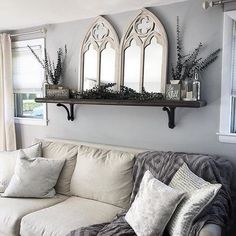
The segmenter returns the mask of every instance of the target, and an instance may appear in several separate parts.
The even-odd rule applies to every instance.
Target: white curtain
[[[4,33],[0,35],[0,151],[7,151],[16,149],[16,138],[15,134],[14,115],[14,104],[12,76],[12,63],[11,42],[10,35]]]

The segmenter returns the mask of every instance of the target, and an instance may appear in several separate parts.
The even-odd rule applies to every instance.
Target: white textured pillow
[[[76,165],[71,181],[71,191],[72,195],[90,199],[96,200],[114,205],[123,208],[127,208],[129,204],[130,197],[133,186],[132,173],[134,161],[134,154],[129,153],[120,151],[112,150],[105,150],[91,147],[83,146],[78,147],[78,152]]]
[[[174,189],[166,185],[158,180],[154,178],[150,171],[146,171],[143,178],[138,192],[135,199],[125,217],[126,220],[130,226],[134,229],[135,233],[139,236],[152,236],[156,235],[161,236],[171,216],[179,203],[180,203],[184,196],[184,192],[179,190]]]
[[[15,168],[16,160],[19,155],[20,151],[23,151],[26,157],[37,157],[42,155],[41,150],[41,143],[38,143],[26,149],[22,149],[14,151],[4,152],[0,152],[0,193],[4,192],[10,181],[14,173]]]
[[[177,208],[168,224],[168,231],[171,236],[188,236],[190,231],[192,227],[192,224],[194,220],[202,211],[214,198],[218,192],[221,187],[221,184],[212,184],[204,180],[196,175],[188,168],[187,164],[184,163],[177,172],[176,172],[169,185],[174,188],[187,192],[187,196],[181,203]]]
[[[25,157],[24,153],[20,151],[20,155],[17,159],[15,170],[15,172],[8,186],[5,191],[2,195],[4,197],[16,197],[39,198],[49,198],[55,196],[55,191],[54,187],[56,184],[64,163],[64,160],[51,160],[44,158],[31,158]]]

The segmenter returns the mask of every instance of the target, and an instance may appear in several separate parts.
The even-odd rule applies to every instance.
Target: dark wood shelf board
[[[175,127],[175,111],[177,107],[188,108],[199,108],[207,105],[206,101],[179,101],[167,100],[145,101],[131,100],[127,100],[95,99],[63,99],[41,98],[37,98],[34,100],[38,103],[52,103],[57,104],[58,107],[62,107],[66,110],[67,114],[67,119],[71,121],[75,120],[74,119],[74,105],[78,104],[91,105],[107,105],[130,106],[142,106],[159,107],[163,107],[163,111],[166,111],[168,116],[168,127],[172,129]],[[67,106],[65,105],[69,105],[69,109]]]
[[[72,104],[76,104],[97,105],[110,105],[131,106],[150,106],[171,107],[180,107],[199,108],[205,106],[206,106],[206,101],[182,101],[164,100],[148,101],[128,100],[121,100],[101,99],[61,99],[41,98],[37,98],[34,100],[38,103],[51,103]]]

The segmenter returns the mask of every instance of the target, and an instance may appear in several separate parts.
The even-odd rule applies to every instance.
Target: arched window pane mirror
[[[149,92],[158,92],[165,93],[166,78],[167,72],[167,63],[168,45],[167,36],[164,28],[160,21],[150,11],[143,9],[130,25],[122,41],[121,50],[121,84],[134,89],[139,92],[142,92],[143,88]]]
[[[131,88],[135,90],[139,90],[139,86],[140,62],[141,51],[140,48],[139,43],[137,43],[135,39],[132,39],[129,45],[126,49],[124,53],[125,60],[124,73],[124,85]]]
[[[87,51],[85,51],[84,56],[84,88],[85,90],[95,86],[97,83],[97,71],[98,59],[97,61],[98,56],[97,56],[98,54],[96,49],[94,49],[93,45],[90,45]]]
[[[81,77],[80,90],[84,91],[85,90],[90,89],[97,85],[101,85],[107,83],[118,83],[118,65],[117,67],[118,59],[118,54],[119,42],[118,37],[114,29],[108,21],[104,18],[100,16],[96,20],[90,28],[86,35],[82,45],[81,54]]]
[[[112,46],[110,42],[108,42],[105,46],[104,50],[101,53],[101,76],[100,78],[101,84],[112,83],[117,82],[115,81],[116,75],[116,52],[114,48]]]

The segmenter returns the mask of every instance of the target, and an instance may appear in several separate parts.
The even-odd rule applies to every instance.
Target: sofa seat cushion
[[[88,199],[77,197],[71,197],[63,202],[54,206],[32,213],[26,216],[22,219],[21,226],[21,236],[65,236],[73,230],[77,229],[81,227],[88,226],[93,224],[97,224],[110,221],[114,218],[116,214],[122,211],[122,209],[118,207],[108,204]]]
[[[68,197],[66,197],[62,195],[57,195],[53,198],[47,199],[43,199],[21,198],[6,198],[0,197],[0,235],[13,236],[19,235],[20,231],[20,224],[22,217],[23,217],[28,214],[41,209],[52,206],[60,202],[64,201]]]

